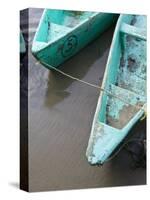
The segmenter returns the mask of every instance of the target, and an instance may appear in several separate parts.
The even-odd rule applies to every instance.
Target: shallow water
[[[28,88],[29,92],[28,97],[29,109],[28,111],[29,117],[29,179],[30,191],[38,191],[64,189],[100,187],[146,184],[146,172],[144,168],[133,169],[131,159],[125,150],[123,150],[111,161],[100,167],[96,166],[92,166],[88,163],[85,155],[91,128],[92,122],[96,107],[97,102],[99,95],[99,91],[96,89],[65,77],[58,73],[47,69],[38,63],[36,59],[32,56],[30,51],[31,45],[29,45],[29,83]],[[100,37],[62,65],[60,68],[64,71],[85,81],[100,85],[102,80],[113,32],[114,27],[112,27]],[[30,27],[35,30],[43,10],[41,9],[30,9]],[[145,127],[145,121],[143,121],[132,130],[131,134],[135,135],[141,133]],[[34,31],[29,35],[31,42],[34,35]],[[23,66],[24,68],[28,66]]]

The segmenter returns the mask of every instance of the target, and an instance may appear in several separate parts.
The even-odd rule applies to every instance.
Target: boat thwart
[[[146,39],[146,16],[138,15],[120,15],[116,27],[114,34],[113,39],[110,50],[106,68],[102,85],[103,90],[100,94],[92,126],[91,133],[86,153],[89,163],[93,165],[96,164],[102,164],[108,160],[110,156],[116,148],[124,139],[127,135],[136,122],[144,115],[146,108]]]

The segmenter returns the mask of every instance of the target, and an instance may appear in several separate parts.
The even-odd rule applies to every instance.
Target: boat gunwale
[[[78,28],[82,27],[81,26],[89,21],[89,19],[92,20],[95,16],[102,15],[102,16],[108,13],[98,12],[94,12],[93,15],[83,20],[82,21],[82,22],[72,28],[70,28],[70,30],[67,34],[63,35],[52,41],[45,42],[45,46],[42,48],[38,50],[33,50],[34,46],[35,43],[39,41],[35,40],[37,39],[37,35],[40,29],[44,18],[46,14],[46,12],[49,12],[47,11],[52,9],[44,9],[41,19],[37,28],[36,31],[32,44],[32,53],[35,54],[40,52],[47,48],[51,45],[52,45],[58,41],[63,38],[68,34],[70,34],[75,30]],[[87,11],[82,11],[85,12]],[[89,12],[88,10],[87,12]],[[112,12],[111,14],[113,14]],[[63,28],[63,25],[62,26]]]
[[[103,79],[101,86],[101,88],[104,88],[106,81],[107,75],[109,68],[110,63],[111,61],[112,53],[115,43],[117,35],[118,29],[119,29],[122,17],[120,14],[120,18],[119,16],[118,21],[115,29],[113,35],[111,45],[109,52],[109,53],[106,66],[104,74]],[[98,101],[96,106],[96,110],[95,112],[93,121],[92,125],[91,134],[90,136],[91,140],[94,134],[94,131],[95,125],[97,121],[98,120],[98,122],[104,125],[106,125],[112,128],[115,128],[113,127],[105,123],[100,121],[100,120],[97,119],[99,118],[98,114],[99,116],[99,112],[102,106],[102,101],[103,95],[104,95],[102,91],[101,90],[99,97],[98,96]],[[89,145],[90,143],[90,139],[89,140]],[[114,129],[116,129],[119,130],[116,128]]]

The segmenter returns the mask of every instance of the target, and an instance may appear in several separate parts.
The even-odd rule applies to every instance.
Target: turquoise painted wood
[[[20,33],[20,53],[25,53],[26,51],[25,41],[23,36],[21,31]]]
[[[74,11],[58,10],[53,10],[45,9],[36,32],[33,42],[32,47],[32,53],[40,62],[48,64],[54,66],[52,67],[57,67],[66,60],[75,54],[81,49],[97,37],[104,31],[114,22],[117,20],[118,15],[93,12]]]
[[[87,158],[90,164],[103,164],[109,158],[112,153],[116,148],[123,140],[127,135],[133,126],[143,115],[146,108],[146,66],[147,68],[146,59],[146,16],[132,15],[120,15],[117,23],[112,42],[110,50],[106,68],[103,81],[102,86],[108,92],[101,92],[99,97],[97,106],[92,126],[91,133],[86,153]]]

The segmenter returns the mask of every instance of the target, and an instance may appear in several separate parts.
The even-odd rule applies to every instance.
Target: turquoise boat
[[[20,32],[20,53],[23,54],[27,51],[26,50],[25,42],[22,32]]]
[[[81,49],[97,37],[104,31],[114,22],[117,20],[118,15],[114,14],[109,14],[94,12],[77,11],[57,10],[53,10],[45,9],[42,16],[33,41],[32,48],[32,53],[41,63],[50,65],[53,67],[57,67],[66,60],[75,54]]]
[[[99,164],[100,165],[104,163],[110,159],[112,154],[118,145],[122,142],[129,132],[135,123],[139,121],[146,111],[146,42],[146,16],[138,15],[120,15],[117,23],[112,42],[107,63],[102,85],[102,90],[99,98],[92,126],[91,133],[86,153],[87,158],[89,163],[93,165]]]

